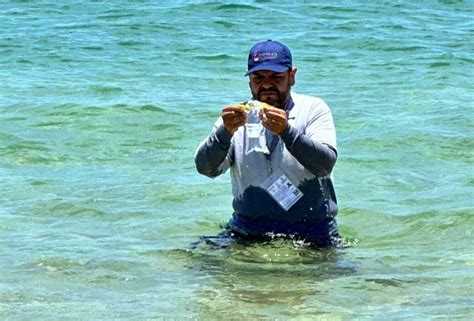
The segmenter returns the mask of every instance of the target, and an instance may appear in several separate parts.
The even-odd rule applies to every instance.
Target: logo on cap
[[[269,52],[267,53],[255,53],[253,56],[253,61],[256,62],[260,61],[262,58],[262,60],[266,60],[277,59],[278,57],[278,53],[274,52]]]

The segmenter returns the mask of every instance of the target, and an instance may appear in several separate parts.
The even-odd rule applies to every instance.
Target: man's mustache
[[[279,93],[278,89],[274,88],[270,88],[272,89],[267,89],[261,90],[257,93],[260,95],[266,93],[277,93],[275,94],[279,95]]]

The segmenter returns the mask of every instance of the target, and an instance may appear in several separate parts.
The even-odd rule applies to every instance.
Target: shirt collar
[[[284,109],[287,114],[288,115],[291,110],[294,106],[295,105],[291,96],[291,94],[289,94],[287,101],[285,105]]]

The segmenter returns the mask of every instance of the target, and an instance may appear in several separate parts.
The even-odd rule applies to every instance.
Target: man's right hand
[[[245,110],[240,106],[233,105],[223,108],[221,115],[223,122],[224,126],[228,132],[232,134],[237,131],[240,126],[244,125],[247,119],[247,114]]]

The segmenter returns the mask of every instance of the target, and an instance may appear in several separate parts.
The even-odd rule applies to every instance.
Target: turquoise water
[[[9,320],[172,319],[409,319],[472,319],[474,301],[472,232],[474,220],[473,129],[474,1],[406,1],[274,2],[261,0],[236,2],[176,1],[153,2],[5,1],[0,6],[0,318]],[[249,93],[245,73],[247,52],[253,43],[270,38],[284,42],[292,49],[298,72],[294,91],[322,97],[332,109],[338,132],[339,158],[334,173],[340,207],[339,224],[351,247],[329,251],[314,250],[286,240],[221,249],[200,245],[192,251],[189,246],[203,235],[216,235],[231,215],[229,175],[212,180],[195,173],[193,158],[195,147],[208,134],[223,105],[248,99]]]

